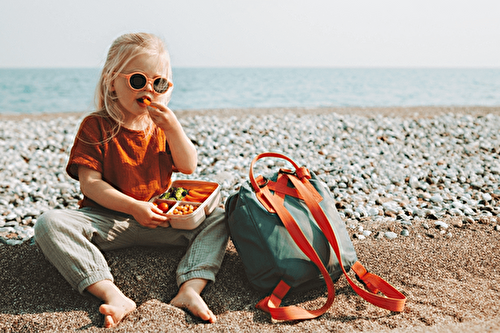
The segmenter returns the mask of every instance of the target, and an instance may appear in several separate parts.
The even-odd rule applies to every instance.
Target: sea
[[[500,68],[189,68],[173,68],[174,89],[169,107],[174,110],[218,109],[228,108],[313,107],[376,107],[399,106],[500,106]],[[19,114],[85,112],[94,110],[94,93],[100,70],[96,68],[0,68],[0,114]]]

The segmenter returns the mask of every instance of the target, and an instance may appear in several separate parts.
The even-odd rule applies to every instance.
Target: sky
[[[416,67],[487,67],[500,68],[500,1],[496,0],[302,0],[151,0],[144,1],[119,0],[28,0],[18,1],[0,0],[0,68],[47,67],[102,67],[109,44],[122,33],[143,31],[157,34],[166,41],[174,67]]]

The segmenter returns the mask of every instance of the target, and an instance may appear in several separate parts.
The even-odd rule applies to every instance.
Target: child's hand
[[[152,103],[147,107],[150,116],[154,123],[165,131],[168,131],[173,125],[175,126],[177,121],[177,117],[175,115],[172,110],[162,104]]]
[[[153,203],[149,202],[138,201],[133,210],[133,215],[137,222],[143,226],[150,228],[155,228],[159,225],[165,223],[168,219],[159,208],[154,205]]]
[[[182,173],[189,174],[193,173],[197,165],[197,154],[196,149],[192,141],[188,138],[174,112],[164,105],[155,103],[151,103],[148,109],[149,114],[154,123],[165,132],[167,138],[167,142],[170,149],[174,164],[178,171]]]

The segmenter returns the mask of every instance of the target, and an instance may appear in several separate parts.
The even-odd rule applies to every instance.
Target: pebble
[[[448,227],[449,227],[447,223],[441,221],[437,221],[435,222],[434,223],[435,227],[441,229],[448,229]]]
[[[397,234],[393,232],[389,231],[390,232],[386,232],[385,231],[384,236],[389,239],[393,239],[397,238]]]
[[[434,195],[430,197],[430,201],[435,202],[433,203],[439,204],[443,203],[443,197],[442,199],[441,195],[437,194],[435,195]]]
[[[443,231],[449,229],[441,219],[460,215],[464,224],[473,224],[483,216],[494,218],[500,217],[500,136],[498,132],[499,115],[493,114],[478,116],[451,113],[419,118],[374,115],[366,116],[333,113],[301,115],[283,112],[270,113],[263,115],[247,114],[243,117],[230,116],[198,115],[179,118],[187,134],[197,146],[199,163],[196,172],[190,175],[176,175],[177,178],[210,180],[219,182],[223,200],[236,191],[242,183],[248,180],[248,169],[251,161],[259,152],[274,151],[287,155],[300,165],[305,165],[327,184],[337,202],[337,207],[342,217],[359,224],[367,219],[378,222],[383,228],[384,223],[399,221],[403,225],[413,225],[431,229],[418,220],[423,218],[434,219],[434,226]],[[75,209],[81,196],[79,184],[65,173],[66,162],[81,118],[68,116],[34,122],[28,117],[23,120],[1,120],[0,126],[0,243],[15,245],[29,240],[33,235],[33,228],[39,215],[50,209]],[[281,161],[266,159],[257,163],[254,174],[268,174],[288,164]],[[391,231],[381,233],[364,229],[358,236],[393,239],[399,235]],[[403,229],[401,235],[408,236],[410,232]],[[496,221],[491,228],[499,229]]]
[[[465,217],[463,220],[463,222],[470,224],[474,224],[475,222],[475,220],[473,218],[469,217]]]

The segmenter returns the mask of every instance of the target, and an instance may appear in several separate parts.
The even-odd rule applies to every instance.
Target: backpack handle
[[[271,157],[284,159],[291,163],[295,169],[295,170],[299,169],[298,165],[291,159],[283,154],[270,152],[265,152],[267,153],[262,153],[256,156],[252,161],[250,165],[249,177],[251,184],[253,188],[256,193],[259,193],[261,190],[260,186],[257,183],[255,179],[253,171],[255,163],[260,159],[268,157]]]

